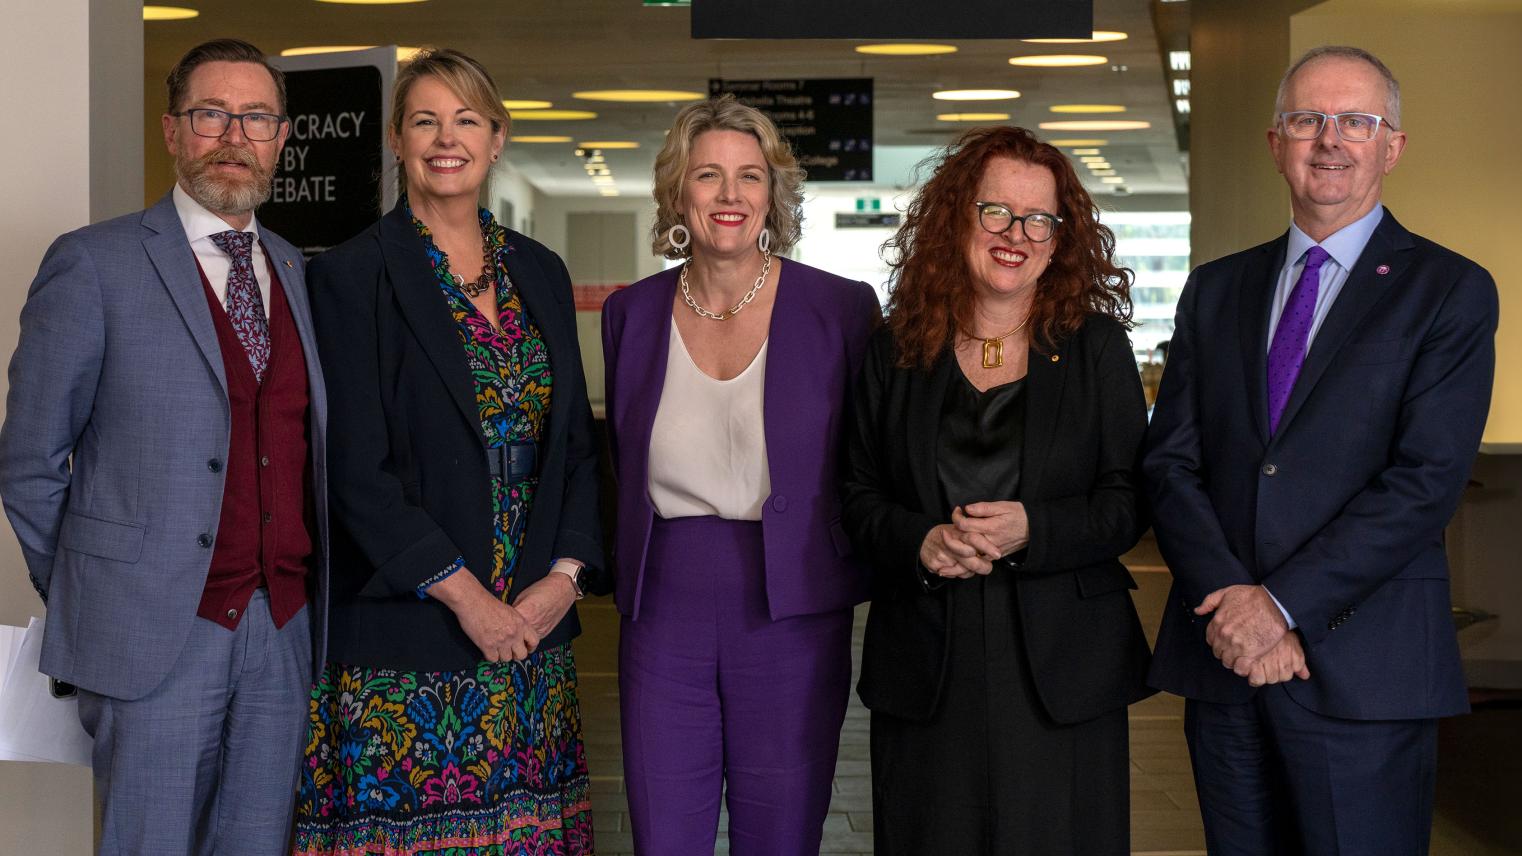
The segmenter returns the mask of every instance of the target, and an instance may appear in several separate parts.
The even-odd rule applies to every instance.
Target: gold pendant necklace
[[[995,369],[1003,366],[1003,340],[1023,329],[1029,320],[1029,313],[1024,321],[1011,330],[999,336],[987,338],[973,336],[982,340],[982,366],[986,369]]]
[[[679,275],[680,291],[684,302],[700,317],[723,322],[734,316],[752,301],[764,284],[770,268],[772,257],[769,252],[764,252],[762,269],[753,286],[736,305],[729,309],[718,313],[711,312],[697,303],[690,293],[688,278],[688,270],[691,264],[690,260],[681,267]]]

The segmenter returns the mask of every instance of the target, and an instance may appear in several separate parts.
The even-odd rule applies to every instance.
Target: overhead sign
[[[693,38],[755,39],[762,38],[797,39],[824,38],[851,39],[965,39],[1090,38],[1093,30],[1093,0],[957,0],[953,2],[887,2],[875,0],[693,0],[691,16]]]
[[[841,78],[837,79],[728,80],[710,79],[709,95],[733,94],[740,102],[759,110],[770,118],[792,145],[801,166],[805,168],[809,181],[872,181],[873,115],[873,81],[869,78]]]
[[[298,57],[274,57],[270,61],[285,72],[291,132],[278,160],[270,200],[257,211],[261,222],[310,256],[347,240],[371,225],[396,199],[392,175],[382,176],[386,150],[385,139],[389,110],[388,98],[396,68],[396,48],[386,48]]]

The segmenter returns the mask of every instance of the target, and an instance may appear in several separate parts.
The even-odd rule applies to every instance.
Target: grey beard
[[[221,215],[238,215],[250,213],[269,198],[272,188],[272,172],[263,171],[257,163],[250,164],[250,180],[246,182],[227,180],[212,174],[207,164],[197,161],[185,162],[176,158],[175,166],[176,174],[192,199],[214,213]]]

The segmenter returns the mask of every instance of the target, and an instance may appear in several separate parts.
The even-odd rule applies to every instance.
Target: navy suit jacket
[[[771,493],[763,508],[766,586],[770,615],[774,619],[846,608],[867,599],[867,574],[855,559],[840,520],[839,478],[849,389],[881,312],[875,293],[868,286],[784,258],[770,325],[763,407]],[[615,541],[616,601],[622,614],[638,617],[646,549],[654,514],[647,487],[650,438],[664,383],[678,270],[673,267],[611,295],[603,309],[607,417],[617,487],[618,515]]]
[[[1209,618],[1191,612],[1209,592],[1233,584],[1264,584],[1298,623],[1312,677],[1286,685],[1296,702],[1325,715],[1354,719],[1431,718],[1468,710],[1451,609],[1443,530],[1455,511],[1479,445],[1491,395],[1498,302],[1492,277],[1474,262],[1409,232],[1387,211],[1314,339],[1275,434],[1268,435],[1266,372],[1270,303],[1286,255],[1287,236],[1199,267],[1186,285],[1143,457],[1159,544],[1175,579],[1148,677],[1155,687],[1192,698],[1229,704],[1247,700],[1255,690],[1217,662],[1203,638]]]
[[[103,695],[129,700],[143,697],[161,683],[179,657],[196,616],[213,554],[202,537],[217,534],[226,469],[208,462],[226,460],[231,426],[222,354],[198,267],[170,194],[149,209],[66,233],[48,250],[22,310],[20,340],[11,361],[6,420],[0,435],[0,493],[34,583],[49,606],[41,660],[41,671]],[[262,226],[259,235],[283,287],[306,359],[310,405],[310,442],[316,509],[311,623],[317,660],[322,660],[327,613],[326,399],[300,253]]]

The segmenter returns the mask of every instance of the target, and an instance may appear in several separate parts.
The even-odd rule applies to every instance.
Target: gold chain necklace
[[[769,252],[763,254],[764,259],[762,271],[752,287],[736,305],[724,312],[714,313],[699,305],[690,294],[688,272],[691,262],[687,262],[682,266],[679,276],[681,293],[684,301],[693,311],[701,317],[719,321],[725,321],[734,316],[752,301],[764,284],[769,271],[772,257]]]
[[[1003,366],[1003,340],[1023,329],[1030,319],[1028,313],[1026,318],[1016,327],[1002,335],[987,338],[975,336],[970,337],[982,340],[982,366],[986,369],[994,369]]]

